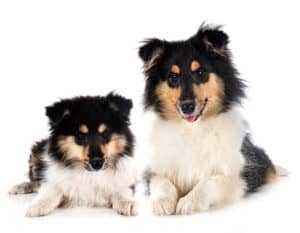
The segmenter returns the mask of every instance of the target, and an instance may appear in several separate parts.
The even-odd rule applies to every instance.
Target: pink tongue
[[[188,116],[190,117],[185,117],[184,119],[189,122],[194,122],[196,120],[196,116]]]

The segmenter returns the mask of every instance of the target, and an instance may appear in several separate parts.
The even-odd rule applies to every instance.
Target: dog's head
[[[115,94],[111,93],[104,97],[78,97],[71,99],[64,99],[46,108],[46,114],[49,118],[51,130],[50,145],[50,153],[55,159],[62,162],[67,166],[83,165],[89,170],[98,170],[107,166],[114,165],[121,156],[126,155],[130,156],[133,148],[133,137],[129,129],[129,114],[132,107],[132,101]]]
[[[202,25],[196,35],[184,41],[171,42],[158,39],[152,39],[146,40],[143,46],[139,50],[139,55],[144,63],[144,69],[146,77],[146,83],[144,100],[145,108],[153,108],[162,118],[170,120],[178,120],[183,119],[189,122],[194,122],[199,118],[204,119],[229,109],[235,103],[239,102],[240,98],[244,96],[244,84],[237,76],[237,72],[233,66],[227,45],[229,40],[227,35],[217,27],[206,26]]]

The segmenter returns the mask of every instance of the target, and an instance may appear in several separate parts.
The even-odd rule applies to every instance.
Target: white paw
[[[118,203],[113,204],[113,208],[118,214],[126,216],[133,216],[137,215],[137,206],[136,202],[128,200],[124,200],[120,201],[116,202]]]
[[[182,197],[179,201],[176,208],[176,214],[181,215],[185,215],[197,213],[204,211],[208,209],[208,205],[204,203],[201,199],[197,198],[192,198],[189,196],[184,196],[186,197]]]
[[[40,203],[33,204],[33,205],[28,208],[26,215],[28,217],[39,217],[49,215],[53,210],[53,208],[51,208],[45,203],[40,202]]]
[[[152,207],[154,214],[159,215],[171,215],[175,213],[176,207],[177,202],[176,199],[166,198],[159,198],[161,199],[157,199],[152,202]]]
[[[33,186],[32,183],[28,182],[25,182],[14,186],[9,190],[8,194],[12,195],[23,194],[31,193],[35,190],[33,190]]]

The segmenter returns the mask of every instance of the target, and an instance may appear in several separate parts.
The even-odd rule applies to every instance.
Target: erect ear
[[[120,114],[120,115],[125,117],[128,118],[131,110],[133,106],[132,100],[131,99],[127,99],[121,96],[114,93],[110,93],[107,95],[107,99],[110,110],[111,109],[115,112]]]
[[[146,72],[152,68],[153,66],[157,61],[163,54],[165,52],[166,44],[168,42],[153,38],[145,41],[144,40],[144,44],[139,48],[139,57],[143,60],[144,64],[145,72]]]
[[[62,100],[58,102],[57,102],[50,106],[47,106],[46,109],[46,114],[48,117],[50,121],[50,125],[53,126],[54,126],[57,124],[66,117],[68,117],[70,114],[70,101],[68,100]]]
[[[202,25],[195,36],[192,38],[192,42],[197,46],[203,48],[208,52],[212,52],[219,55],[224,56],[226,55],[227,46],[229,42],[229,39],[227,34],[221,30],[220,31],[220,26],[213,27]]]

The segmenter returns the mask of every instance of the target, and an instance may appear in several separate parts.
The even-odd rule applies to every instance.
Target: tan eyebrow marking
[[[180,69],[178,65],[172,65],[171,69],[171,73],[172,72],[176,74],[180,74]]]
[[[107,128],[108,127],[104,124],[100,124],[99,128],[98,126],[98,131],[99,133],[103,133]]]
[[[191,71],[193,72],[197,70],[201,67],[200,63],[198,61],[194,60],[194,62],[193,60],[190,66]]]
[[[82,124],[79,128],[79,131],[82,133],[87,134],[89,131],[88,127],[86,125]]]

